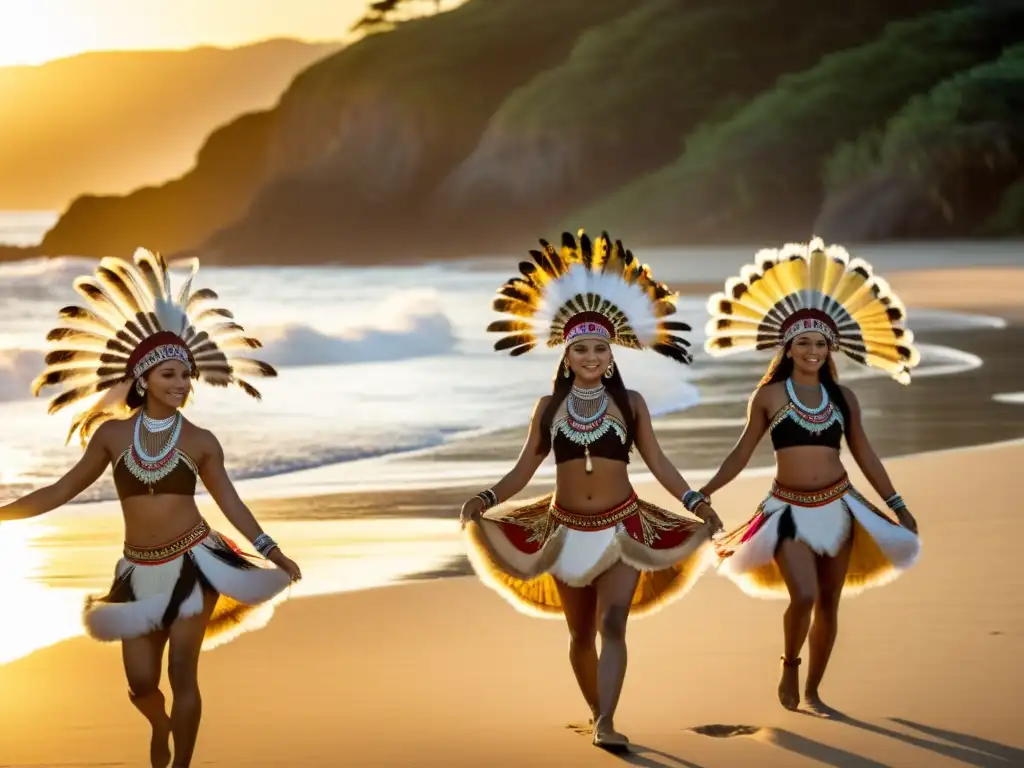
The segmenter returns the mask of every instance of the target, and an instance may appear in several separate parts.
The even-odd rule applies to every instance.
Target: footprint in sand
[[[592,736],[593,734],[593,724],[566,724],[566,729],[572,730],[579,735]]]
[[[756,726],[744,725],[714,724],[693,727],[689,730],[701,735],[717,738],[727,738],[741,736],[753,736],[759,733],[762,729]]]

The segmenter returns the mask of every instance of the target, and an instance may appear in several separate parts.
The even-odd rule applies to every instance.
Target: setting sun
[[[0,65],[36,64],[91,48],[97,32],[95,16],[87,13],[76,12],[76,7],[69,3],[43,2],[24,3],[13,0],[0,0]]]
[[[236,46],[271,37],[291,37],[312,40],[338,40],[344,38],[350,26],[368,4],[359,0],[292,0],[287,3],[271,0],[104,0],[0,0],[0,66],[35,64],[92,50],[180,49],[202,45]]]

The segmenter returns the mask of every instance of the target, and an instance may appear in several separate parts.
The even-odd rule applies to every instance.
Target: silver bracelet
[[[692,489],[690,489],[683,494],[681,500],[685,508],[692,513],[695,513],[695,510],[700,503],[708,503],[707,498],[702,492]]]
[[[476,498],[479,498],[484,504],[486,510],[498,505],[499,501],[495,492],[491,489],[487,489],[476,494]]]
[[[253,542],[254,548],[266,559],[273,549],[278,547],[278,545],[267,533],[260,533]]]
[[[906,508],[906,504],[899,493],[895,493],[884,501],[890,509],[895,512],[900,510]]]

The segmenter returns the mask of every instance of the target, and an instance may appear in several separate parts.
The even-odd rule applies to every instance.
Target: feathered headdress
[[[46,368],[31,385],[34,397],[45,387],[62,385],[63,391],[52,399],[47,410],[51,414],[98,393],[107,393],[73,420],[68,435],[69,442],[76,429],[84,446],[90,434],[104,421],[127,414],[126,398],[133,384],[151,368],[167,360],[177,360],[189,366],[192,377],[217,386],[236,384],[257,400],[261,394],[240,376],[276,377],[275,368],[263,362],[236,356],[239,352],[261,347],[259,340],[246,336],[227,309],[209,308],[199,311],[201,303],[218,298],[212,289],[191,290],[199,265],[197,258],[184,262],[192,268],[176,297],[172,294],[168,264],[162,256],[140,248],[135,252],[134,262],[110,257],[101,260],[93,275],[76,278],[74,288],[88,303],[87,307],[69,306],[60,310],[61,325],[48,332],[47,339],[54,347],[45,357]]]
[[[648,348],[682,363],[692,362],[687,340],[674,332],[692,330],[685,322],[664,319],[675,313],[678,295],[653,279],[648,266],[640,264],[620,241],[611,241],[605,232],[593,242],[581,230],[578,241],[569,232],[563,233],[561,247],[557,250],[545,240],[539,240],[543,250],[530,250],[533,262],[523,261],[519,265],[521,275],[509,279],[499,290],[493,304],[494,311],[514,317],[492,322],[486,330],[506,334],[493,345],[496,351],[508,350],[513,357],[529,351],[539,343],[552,347],[570,343],[583,336],[596,336],[623,347],[639,349]]]
[[[707,326],[706,352],[718,356],[754,349],[781,347],[797,336],[810,331],[825,335],[833,349],[838,349],[859,363],[883,370],[902,384],[910,384],[910,370],[921,361],[911,331],[903,326],[906,319],[905,307],[882,277],[874,274],[871,265],[861,258],[851,259],[845,249],[836,245],[826,247],[819,237],[806,244],[788,244],[780,249],[763,249],[756,254],[754,264],[745,266],[738,276],[725,281],[725,290],[710,297],[707,308],[712,317]]]

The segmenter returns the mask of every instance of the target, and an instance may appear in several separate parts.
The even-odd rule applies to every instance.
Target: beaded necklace
[[[132,445],[124,457],[124,464],[130,473],[149,487],[149,493],[154,494],[153,486],[173,472],[181,459],[181,454],[176,447],[181,431],[183,419],[180,412],[162,420],[151,419],[143,411],[136,420]],[[162,442],[158,436],[171,429],[171,434]]]
[[[608,398],[606,388],[602,385],[593,389],[582,389],[574,384],[567,400],[567,416],[552,426],[552,436],[558,431],[575,444],[585,446],[585,471],[590,474],[593,470],[589,446],[600,439],[610,431],[614,431],[625,445],[627,438],[626,429],[619,420],[608,414]]]
[[[787,379],[786,388],[790,401],[790,406],[786,410],[786,415],[792,419],[804,429],[814,434],[820,434],[837,422],[845,428],[844,420],[840,411],[829,398],[827,390],[823,384],[819,384],[821,395],[821,403],[816,407],[812,408],[801,402],[796,393],[791,379]]]

